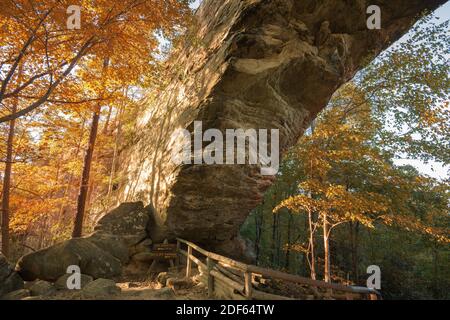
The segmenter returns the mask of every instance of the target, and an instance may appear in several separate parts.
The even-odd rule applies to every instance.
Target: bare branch
[[[33,30],[30,36],[22,48],[14,61],[14,62],[9,71],[2,82],[2,84],[0,88],[0,103],[3,99],[3,97],[6,90],[8,84],[16,70],[18,66],[26,52],[29,46],[32,44],[36,37],[36,34],[38,30],[42,25],[44,21],[53,9],[49,9],[40,20],[38,24]]]
[[[32,111],[40,106],[45,103],[54,90],[65,78],[73,69],[78,62],[88,51],[92,46],[94,42],[94,38],[93,36],[87,40],[85,44],[81,47],[79,51],[76,55],[71,61],[68,67],[58,79],[52,83],[50,85],[48,89],[45,94],[36,101],[27,107],[13,114],[7,115],[9,116],[0,117],[0,123],[6,122],[15,119],[24,115]]]

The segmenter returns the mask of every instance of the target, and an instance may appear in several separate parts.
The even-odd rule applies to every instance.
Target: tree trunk
[[[9,258],[9,249],[10,235],[9,231],[10,213],[10,198],[11,176],[12,172],[13,152],[13,148],[15,131],[15,127],[16,121],[14,117],[9,123],[9,128],[8,133],[6,150],[5,169],[3,181],[2,206],[2,227],[1,231],[2,237],[2,246],[1,250],[5,257]],[[16,113],[18,105],[18,97],[15,97],[12,106],[12,114]],[[21,83],[22,73],[22,65],[20,63],[18,73],[18,87]]]
[[[350,225],[351,235],[350,233],[351,239],[351,244],[352,264],[352,270],[355,284],[356,282],[357,284],[359,280],[358,263],[358,240],[359,224],[358,222],[352,223],[351,221]]]
[[[327,220],[327,216],[328,215],[324,214],[323,219],[323,230],[324,250],[324,281],[327,282],[331,282],[331,268],[330,258],[329,237],[329,224]]]
[[[74,227],[72,235],[73,238],[80,237],[82,236],[83,223],[85,214],[86,204],[87,201],[90,183],[90,173],[94,151],[95,143],[97,136],[100,116],[101,110],[101,99],[97,105],[96,109],[93,114],[88,146],[84,160],[82,177],[80,187],[77,204],[77,212],[75,218]],[[103,67],[102,72],[104,81],[107,68],[109,64],[109,59],[105,58],[103,62]],[[104,92],[101,91],[100,98],[104,97]],[[104,84],[103,82],[102,90],[105,91]]]
[[[11,182],[12,162],[13,144],[14,140],[15,122],[15,118],[9,122],[9,128],[7,140],[7,146],[5,164],[5,169],[3,183],[2,206],[2,251],[5,257],[9,257],[9,232],[10,210],[9,203],[10,205],[10,190]],[[17,109],[17,102],[15,102],[12,109],[12,113],[15,113]]]
[[[314,235],[313,213],[310,209],[308,212],[308,222],[309,234],[310,264],[310,268],[311,278],[316,281],[317,276],[316,269],[315,252]],[[311,121],[311,136],[313,136],[315,132],[316,120]],[[313,176],[313,170],[312,159],[310,162],[310,172],[309,172],[311,179]],[[308,195],[310,199],[311,197],[312,199],[312,194],[310,191]]]
[[[276,215],[278,214],[273,214],[272,217],[272,226],[271,245],[271,262],[272,266],[275,266],[275,261],[276,253],[275,255],[276,247],[276,236],[277,222]]]
[[[72,237],[81,237],[82,233],[85,210],[87,197],[88,193],[90,176],[90,172],[94,150],[95,143],[97,135],[101,108],[99,104],[97,110],[93,114],[92,122],[91,126],[88,146],[85,157],[84,161],[82,177],[78,198],[77,205],[77,209],[74,226]]]
[[[314,233],[312,217],[312,213],[310,210],[308,213],[309,237],[309,240],[310,268],[311,279],[316,280],[316,269],[315,252],[314,237]]]
[[[439,261],[438,263],[439,257],[439,253],[436,242],[434,243],[432,247],[433,265],[433,279],[432,284],[433,282],[433,287],[432,291],[434,300],[435,299],[441,299],[440,295],[439,268]]]
[[[62,199],[60,206],[58,215],[60,219],[59,222],[60,226],[63,219],[63,213],[66,202],[65,203],[66,199],[70,197],[70,188],[74,179],[74,175],[70,172],[67,184],[63,194]],[[75,151],[73,154],[72,158],[77,158],[81,148],[81,144],[83,140],[84,133],[84,129],[86,124],[86,119],[84,119],[81,126],[79,140]]]
[[[256,257],[255,259],[256,265],[259,265],[260,253],[260,249],[264,219],[264,201],[263,204],[260,208],[261,209],[257,211],[255,215],[255,251]]]
[[[289,216],[287,230],[287,244],[285,258],[285,269],[288,270],[289,270],[290,264],[290,259],[291,245],[292,239],[291,234],[292,234],[291,230],[293,219],[292,213],[289,213]]]

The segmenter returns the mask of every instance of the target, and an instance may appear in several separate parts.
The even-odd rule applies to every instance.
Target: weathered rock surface
[[[149,253],[152,251],[152,247],[153,241],[150,239],[145,239],[131,248],[130,249],[130,255],[132,255],[140,253]]]
[[[67,268],[72,265],[79,266],[82,272],[95,278],[110,278],[121,274],[121,262],[109,253],[103,250],[85,238],[77,238],[68,240],[45,249],[40,250],[24,256],[18,261],[16,268],[22,278],[28,281],[39,279],[49,281],[55,281],[67,272]]]
[[[126,264],[128,262],[130,253],[129,249],[126,243],[127,243],[128,239],[124,241],[121,237],[114,235],[102,232],[93,232],[95,233],[85,238],[90,242],[119,260],[122,264]]]
[[[17,290],[10,292],[7,294],[1,297],[1,300],[21,300],[26,298],[30,296],[30,291],[26,289],[20,289],[18,290]]]
[[[113,235],[121,239],[128,246],[132,246],[137,244],[148,236],[146,231],[149,221],[149,212],[144,207],[142,202],[137,202],[135,203],[123,203],[117,208],[113,210],[99,220],[97,225],[94,229],[97,234],[106,234]]]
[[[147,237],[146,229],[149,223],[149,213],[144,207],[141,201],[134,203],[124,203],[101,218],[92,235],[83,238],[71,239],[42,250],[23,256],[18,262],[16,268],[22,277],[29,282],[38,279],[49,281],[54,281],[66,274],[68,267],[72,265],[79,266],[82,273],[96,278],[112,278],[121,274],[123,265],[129,262],[131,253],[130,249],[134,247]]]
[[[32,296],[47,296],[52,294],[55,293],[56,289],[52,283],[45,281],[41,280],[37,280],[29,289],[29,290]]]
[[[155,256],[148,252],[141,252],[136,254],[131,258],[135,261],[142,262],[152,262]]]
[[[5,256],[0,252],[0,298],[5,295],[11,292],[24,288],[24,283],[22,279],[14,270],[14,269],[7,260]]]
[[[187,128],[192,134],[194,121],[203,121],[203,132],[209,128],[224,129],[280,129],[280,146],[282,153],[294,144],[313,119],[327,104],[332,95],[341,85],[350,80],[368,58],[374,57],[406,32],[424,9],[435,9],[446,0],[383,0],[373,1],[363,0],[347,1],[325,0],[231,0],[225,1],[205,0],[197,13],[198,20],[197,41],[189,41],[174,63],[173,79],[164,92],[153,101],[139,118],[136,142],[123,162],[126,179],[121,189],[123,198],[141,200],[155,208],[155,223],[150,235],[155,242],[168,237],[179,236],[204,245],[209,245],[231,255],[239,256],[239,242],[234,241],[240,227],[251,210],[260,203],[265,191],[273,181],[273,177],[262,176],[258,167],[246,165],[177,165],[171,161],[171,150],[180,146],[170,138],[177,128]],[[366,9],[371,4],[380,5],[382,13],[382,30],[368,30]]]
[[[68,278],[72,275],[68,274],[66,274],[62,276],[54,283],[56,290],[66,290],[68,289],[67,282]],[[81,289],[82,289],[89,283],[93,281],[94,281],[93,277],[83,274],[81,274],[80,277],[80,281]]]
[[[107,296],[111,295],[120,294],[121,290],[115,283],[114,281],[107,279],[97,279],[87,284],[82,291],[82,292],[88,296],[97,297]]]

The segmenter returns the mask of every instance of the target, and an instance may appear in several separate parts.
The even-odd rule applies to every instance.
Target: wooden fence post
[[[247,299],[252,299],[252,273],[247,271],[244,273],[245,283],[245,295]]]
[[[208,298],[212,298],[213,297],[214,287],[214,279],[212,275],[211,276],[211,272],[214,267],[214,263],[212,259],[208,257],[207,258],[207,272],[208,294]]]
[[[186,275],[187,278],[189,278],[191,274],[191,261],[190,257],[192,254],[192,248],[189,246],[188,245],[187,256],[188,254],[187,258]]]
[[[180,263],[181,255],[180,253],[181,245],[178,239],[177,242],[177,248],[176,246],[177,257],[176,261],[177,271],[178,272],[180,271],[179,267]]]

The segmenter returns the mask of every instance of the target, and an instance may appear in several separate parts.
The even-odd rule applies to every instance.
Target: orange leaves
[[[120,83],[136,84],[145,75],[149,73],[155,62],[154,54],[159,44],[156,33],[161,31],[168,35],[173,35],[186,25],[190,19],[190,10],[186,1],[153,1],[149,0],[97,1],[58,1],[54,0],[34,1],[21,0],[17,1],[5,0],[2,4],[2,13],[0,17],[0,72],[10,75],[2,83],[2,90],[0,94],[0,101],[3,109],[0,113],[10,116],[9,112],[13,97],[20,96],[20,108],[26,114],[54,100],[63,101],[70,101],[73,87],[76,83],[79,89],[77,101],[91,91],[98,92],[94,73],[103,78],[99,68],[90,69],[88,66],[109,57],[111,61],[111,72],[107,76],[116,86]],[[69,5],[78,5],[81,9],[81,29],[67,30],[68,15],[66,11]],[[23,68],[24,79],[22,85],[17,82],[17,63]],[[11,119],[6,117],[0,117],[2,123]]]
[[[21,232],[30,227],[37,228],[44,234],[49,230],[46,222],[48,217],[56,226],[60,226],[62,219],[71,216],[82,169],[83,151],[86,145],[92,110],[101,110],[98,146],[94,155],[89,188],[89,203],[94,209],[109,180],[116,181],[111,160],[118,146],[127,143],[135,115],[142,98],[140,91],[145,86],[158,81],[148,81],[159,67],[157,52],[161,33],[169,40],[178,35],[189,23],[191,14],[188,1],[168,0],[123,0],[119,1],[101,0],[94,1],[86,0],[3,0],[0,6],[0,73],[2,77],[0,84],[0,124],[17,118],[14,156],[16,161],[13,165],[11,211],[13,231]],[[67,25],[67,8],[74,4],[81,8],[81,25],[79,29],[70,29]],[[12,105],[17,105],[18,113],[12,114]],[[128,94],[128,88],[132,88],[133,94]],[[65,221],[65,225],[71,225],[71,221]]]
[[[419,219],[410,215],[410,202],[416,191],[432,182],[418,174],[413,178],[405,176],[373,142],[377,127],[377,123],[372,117],[369,106],[364,103],[360,92],[350,85],[346,85],[335,98],[344,101],[350,97],[353,103],[333,105],[321,114],[312,134],[302,137],[292,155],[298,164],[298,169],[302,174],[298,189],[298,194],[283,201],[275,208],[274,213],[284,207],[296,213],[317,213],[319,218],[326,219],[333,227],[346,222],[358,222],[372,229],[378,220],[417,231],[421,230],[427,233],[432,233],[433,228],[422,225]],[[399,216],[393,219],[386,213],[401,209],[405,217],[410,216],[406,221]],[[360,105],[354,106],[355,101],[359,101]]]

